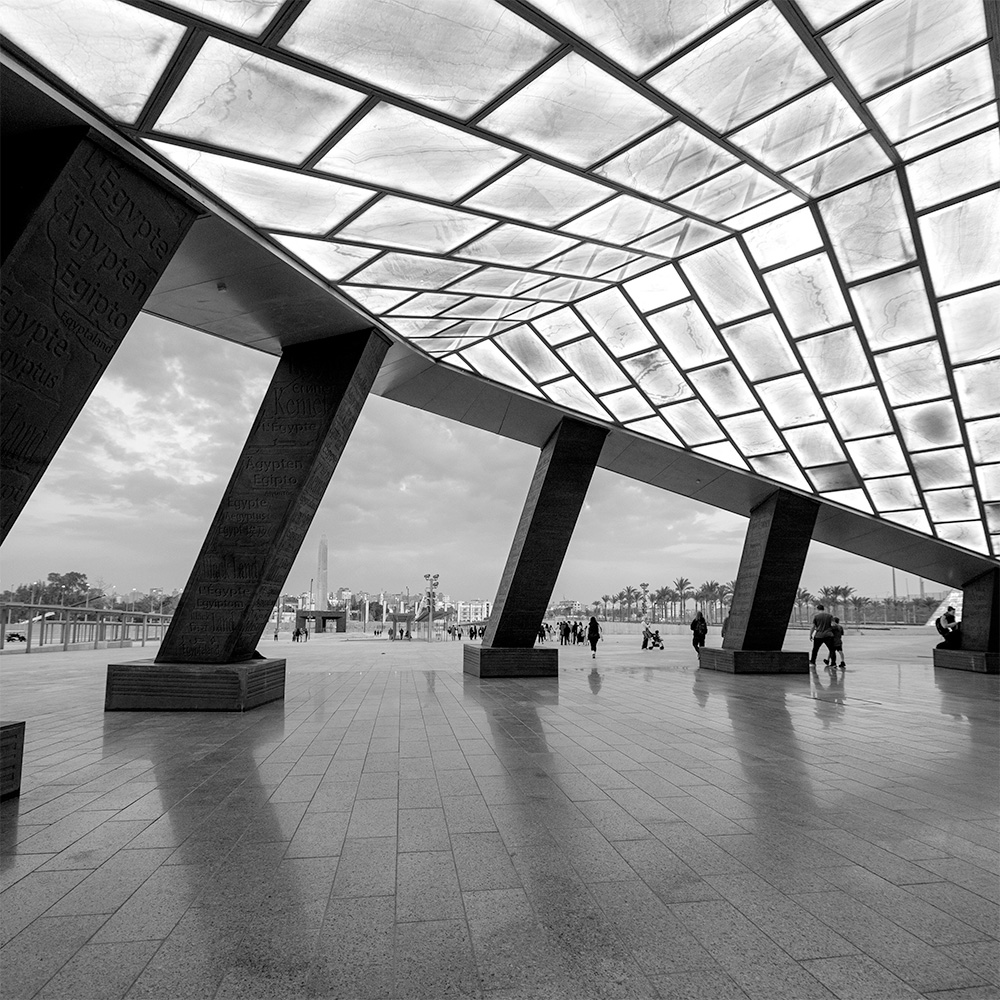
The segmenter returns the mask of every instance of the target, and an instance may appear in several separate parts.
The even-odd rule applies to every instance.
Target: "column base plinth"
[[[736,674],[809,674],[808,653],[802,652],[771,650],[738,650],[701,647],[699,651],[699,664],[701,668]]]
[[[157,663],[151,659],[109,664],[107,675],[105,711],[216,711],[241,712],[284,697],[286,660],[282,659],[262,658],[229,664],[197,664]]]
[[[464,648],[464,672],[482,678],[527,677],[558,677],[558,650],[554,648],[523,648],[485,647],[466,644]]]
[[[933,653],[933,663],[935,668],[940,668],[992,674],[1000,674],[1000,654],[983,651],[956,649],[942,649],[934,648]]]

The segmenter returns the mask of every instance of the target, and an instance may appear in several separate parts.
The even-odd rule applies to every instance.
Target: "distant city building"
[[[327,538],[324,534],[319,542],[317,573],[317,596],[316,609],[321,610],[327,610],[329,606],[328,567],[328,547]]]
[[[457,613],[456,617],[457,623],[480,621],[489,619],[492,608],[492,602],[485,600],[476,600],[467,602],[459,601],[454,605]]]

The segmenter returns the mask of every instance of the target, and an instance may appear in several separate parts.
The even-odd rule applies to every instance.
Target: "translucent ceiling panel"
[[[797,464],[790,454],[782,453],[749,459],[751,467],[760,475],[806,491],[811,491],[811,487],[801,472]]]
[[[924,497],[931,519],[936,522],[963,521],[978,517],[979,511],[974,490],[970,488],[962,488],[936,491],[925,491]]]
[[[624,286],[626,292],[644,313],[665,305],[688,297],[690,293],[679,276],[674,265],[665,265],[653,271],[627,282]]]
[[[825,419],[823,409],[804,375],[794,374],[783,378],[760,383],[756,387],[764,405],[765,410],[780,428],[802,425]]]
[[[728,236],[725,231],[696,220],[684,220],[673,224],[660,231],[634,243],[632,248],[668,257],[675,257],[692,252],[698,248],[720,240]]]
[[[349,285],[340,285],[340,289],[372,313],[380,314],[411,297],[413,293],[408,290],[387,289]],[[453,322],[447,320],[445,324],[439,324],[435,330]]]
[[[864,135],[783,172],[785,177],[810,195],[817,196],[833,191],[874,174],[890,165],[889,159],[872,136]]]
[[[549,344],[558,345],[589,334],[587,327],[575,312],[567,307],[550,313],[544,317],[533,320],[532,324],[535,329]]]
[[[920,496],[911,476],[907,475],[900,475],[868,480],[866,486],[875,508],[879,511],[912,509],[920,506]]]
[[[437,289],[474,269],[476,265],[447,260],[401,253],[388,253],[353,276],[352,280],[365,284],[399,286],[417,289]]]
[[[791,192],[786,192],[763,203],[723,220],[727,226],[740,230],[752,228],[767,220],[783,214],[803,205],[804,201],[799,195]]]
[[[558,353],[574,373],[594,392],[601,393],[628,386],[628,380],[597,340],[589,336],[586,340],[575,342],[557,349]]]
[[[832,23],[863,4],[864,0],[798,0],[798,5],[814,28],[820,29]]]
[[[727,345],[752,382],[800,370],[799,365],[782,331],[773,315],[768,314],[743,323],[727,327],[722,333]]]
[[[935,529],[938,536],[945,540],[950,541],[960,546],[985,553],[989,551],[981,521],[966,522],[936,525]]]
[[[112,0],[8,0],[3,4],[3,34],[75,90],[117,121],[134,123],[184,35],[185,27],[170,20]]]
[[[982,0],[950,0],[946,3],[928,3],[909,0],[887,0],[867,10],[826,34],[823,40],[860,94],[864,96],[885,88],[986,37]]]
[[[790,258],[798,256],[810,250],[822,247],[823,242],[811,213],[808,209],[802,209],[746,232],[744,238],[752,256],[759,267],[766,268]]]
[[[669,196],[702,181],[738,162],[735,157],[698,132],[676,121],[664,129],[596,169],[595,173],[662,200],[668,200]]]
[[[542,395],[539,391],[491,341],[486,340],[465,349],[461,355],[476,370],[481,374],[496,381],[536,396]]]
[[[468,118],[552,51],[558,42],[491,0],[312,0],[301,12],[281,40],[282,47],[459,118]]]
[[[718,131],[725,132],[789,99],[824,78],[822,71],[788,23],[770,2],[751,11],[651,78],[649,82],[669,98],[679,103]]]
[[[479,137],[381,102],[329,150],[316,165],[316,170],[361,181],[372,185],[393,188],[445,201],[454,201],[518,158],[519,154]]]
[[[784,436],[791,450],[803,465],[810,466],[844,461],[845,456],[832,429],[826,424],[814,424],[809,426],[786,429]]]
[[[712,328],[695,302],[688,301],[651,315],[647,318],[660,340],[668,350],[678,365],[685,370],[725,358],[726,352]]]
[[[950,145],[958,139],[997,123],[998,117],[998,109],[995,101],[982,107],[966,113],[945,123],[932,128],[904,142],[897,144],[897,150],[904,160],[909,160],[931,150]]]
[[[607,288],[608,284],[583,279],[561,277],[563,278],[551,278],[544,283],[521,293],[523,297],[544,301],[569,302],[598,291]],[[542,266],[549,267],[548,262]]]
[[[340,279],[374,256],[378,251],[368,248],[299,237],[272,234],[272,238],[326,279],[331,281]]]
[[[660,260],[650,257],[640,257],[600,276],[602,281],[620,282],[625,281],[661,264]]]
[[[738,243],[733,239],[701,251],[685,259],[680,266],[699,294],[709,313],[718,323],[724,323],[766,310],[768,306],[758,283]]]
[[[345,239],[384,244],[407,249],[446,253],[478,234],[493,224],[491,220],[435,205],[388,195],[377,202],[349,223],[338,235]]]
[[[627,195],[620,195],[562,226],[563,230],[569,233],[606,242],[622,244],[632,242],[677,220],[677,214],[643,200]]]
[[[939,307],[949,358],[954,365],[988,358],[1000,354],[1000,286],[993,286],[982,290],[939,302]]]
[[[216,0],[163,0],[170,6],[185,10],[212,21],[225,25],[243,33],[254,36],[258,35],[264,30],[281,7],[284,0],[228,0],[224,3],[220,3]]]
[[[564,0],[536,0],[535,6],[599,49],[635,75],[641,74],[679,49],[746,4],[749,0],[703,0],[696,5],[684,0],[662,0],[656,3],[637,3],[618,0],[589,0],[567,4]]]
[[[990,418],[982,420],[971,421],[966,425],[972,457],[976,463],[991,463],[1000,462],[1000,418]]]
[[[477,296],[456,306],[447,308],[447,315],[479,319],[499,319],[524,310],[530,304],[523,300],[482,296]]]
[[[768,272],[765,276],[765,280],[775,300],[778,312],[784,320],[792,336],[796,337],[850,322],[851,318],[827,254],[821,253]]]
[[[909,468],[897,438],[893,434],[852,441],[846,444],[848,451],[860,475],[867,478],[908,473]]]
[[[511,224],[505,224],[497,227],[481,238],[464,247],[458,252],[460,256],[519,267],[532,267],[542,261],[566,250],[575,245],[577,241],[570,238]]]
[[[594,417],[600,420],[609,420],[611,415],[598,403],[587,389],[575,378],[571,376],[557,382],[548,383],[543,387],[543,391],[554,403],[570,410]]]
[[[757,409],[758,403],[737,369],[730,361],[722,364],[699,369],[690,373],[689,378],[696,389],[714,413],[721,416]]]
[[[957,447],[936,451],[924,452],[913,456],[914,469],[922,488],[929,489],[966,486],[972,484],[972,476],[964,449]]]
[[[811,468],[806,471],[817,492],[824,493],[835,491],[853,489],[859,486],[858,478],[848,463],[839,463],[816,468]]]
[[[798,99],[776,112],[729,136],[732,141],[772,168],[781,169],[812,157],[849,138],[865,131],[865,127],[855,113],[832,84],[828,84]]]
[[[506,136],[524,145],[582,167],[604,158],[622,146],[668,120],[668,114],[636,91],[614,78],[574,51],[538,76],[477,122],[480,127]]]
[[[535,160],[527,160],[499,178],[469,199],[465,204],[476,209],[530,222],[536,225],[555,226],[610,196],[611,190],[594,182]]]
[[[907,168],[907,174],[916,209],[920,210],[1000,181],[1000,132],[992,130],[914,161]]]
[[[740,469],[749,470],[749,466],[730,442],[722,441],[716,443],[698,447],[692,449],[697,453]]]
[[[853,287],[850,292],[861,321],[862,331],[870,348],[875,351],[935,336],[934,324],[922,276],[917,267],[910,270],[895,273]]]
[[[691,397],[693,393],[688,383],[662,350],[654,350],[625,360],[621,363],[634,381],[654,404],[663,405]]]
[[[894,406],[947,396],[950,392],[938,341],[928,341],[874,356],[875,361],[890,404]]]
[[[697,399],[675,404],[662,408],[661,413],[681,439],[689,446],[710,443],[724,438],[724,434],[709,411]]]
[[[1000,413],[1000,359],[961,367],[954,370],[954,376],[961,410],[966,419],[988,416]]]
[[[908,450],[912,452],[962,443],[962,437],[956,415],[955,407],[951,400],[939,401],[896,409],[894,412]]]
[[[155,130],[218,146],[249,152],[263,157],[298,164],[366,98],[360,93],[211,37],[207,39],[156,122]]]
[[[848,280],[854,280],[878,273],[914,259],[915,255],[912,238],[895,174],[887,173],[821,202],[821,211],[838,259]]]
[[[893,425],[879,390],[874,386],[826,396],[825,401],[834,424],[845,440],[863,437],[874,434],[888,434],[893,432]]]
[[[655,345],[654,337],[618,289],[610,289],[606,292],[587,298],[576,305],[578,310],[596,334],[617,358]]]
[[[655,416],[647,419],[635,421],[628,424],[628,429],[637,433],[663,441],[676,446],[683,446],[681,441],[660,416]]]
[[[920,224],[935,292],[940,296],[1000,280],[1000,191],[994,190],[944,209],[921,217]]]
[[[759,410],[721,420],[723,426],[741,452],[748,457],[777,452],[784,449],[784,443],[765,414]]]
[[[905,510],[894,512],[888,512],[883,515],[885,519],[923,533],[926,534],[932,534],[929,522],[924,512],[921,508],[920,510]]]
[[[496,338],[496,342],[513,358],[517,361],[520,365],[535,382],[542,382],[568,374],[566,368],[537,335],[533,333],[529,327],[522,325]]]
[[[485,267],[474,274],[463,278],[450,286],[449,291],[492,294],[497,295],[516,295],[538,286],[549,279],[548,275],[532,272],[493,267]],[[475,265],[459,265],[470,269]]]
[[[853,490],[843,490],[826,493],[824,498],[830,501],[854,508],[867,514],[874,514],[874,511],[863,490],[859,489]]]
[[[445,294],[428,294],[415,295],[393,310],[393,314],[414,317],[434,317],[451,307],[466,301],[464,297]]]
[[[994,501],[1000,500],[1000,464],[978,466],[976,472],[981,494],[985,500]],[[1000,532],[1000,504],[994,502],[985,504],[987,519],[991,532]],[[994,538],[995,543],[1000,539]]]
[[[748,165],[743,164],[716,177],[680,195],[671,197],[671,203],[684,211],[704,216],[714,221],[720,221],[785,192],[783,187]]]
[[[160,153],[217,197],[261,227],[295,231],[312,235],[323,235],[337,223],[372,198],[373,192],[336,182],[151,140],[149,146]]]
[[[896,143],[996,98],[988,48],[983,46],[964,56],[958,58],[931,72],[918,77],[871,101],[868,106],[891,140]]]
[[[626,251],[605,247],[590,243],[584,243],[545,263],[545,269],[554,271],[587,277],[594,277],[636,259],[637,255]]]
[[[626,421],[650,416],[655,412],[639,391],[633,388],[625,390],[609,394],[601,397],[601,401],[619,421]]]
[[[433,353],[440,353],[470,344],[477,338],[458,338],[442,334],[435,341],[430,338],[449,328],[454,329],[455,323],[450,319],[429,320],[425,319],[413,319],[391,316],[382,316],[383,322],[393,330],[406,338],[417,338],[421,340],[419,346]]]

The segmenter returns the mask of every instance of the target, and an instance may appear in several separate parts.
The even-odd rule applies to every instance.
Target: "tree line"
[[[113,591],[109,594],[102,579],[93,584],[89,583],[86,574],[74,571],[66,573],[49,573],[46,578],[20,584],[16,587],[0,592],[0,602],[18,604],[125,610],[129,611],[173,614],[181,593],[176,591],[169,593],[153,587],[147,594],[134,590],[119,594]]]
[[[595,615],[602,614],[606,621],[638,621],[648,619],[653,622],[686,621],[690,602],[692,614],[699,609],[711,623],[721,623],[729,613],[736,587],[735,579],[725,583],[709,580],[695,587],[689,579],[680,576],[669,585],[653,589],[646,583],[624,587],[616,593],[603,595],[590,603]],[[913,597],[877,599],[857,594],[855,588],[845,584],[824,586],[815,594],[804,588],[797,589],[795,601],[796,620],[803,625],[811,621],[816,603],[821,603],[846,623],[889,622],[923,623],[940,601],[935,597]]]

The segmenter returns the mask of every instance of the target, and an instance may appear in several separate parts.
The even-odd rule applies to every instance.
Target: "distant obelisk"
[[[328,552],[327,537],[323,535],[319,544],[318,556],[316,609],[320,611],[328,610]]]

